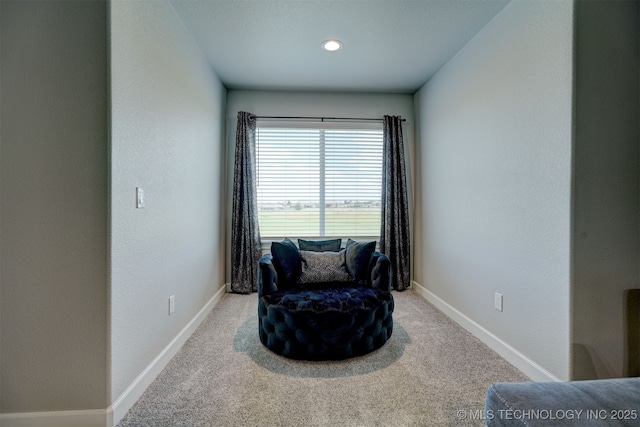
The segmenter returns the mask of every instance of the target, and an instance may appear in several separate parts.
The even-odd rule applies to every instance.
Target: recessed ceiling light
[[[324,42],[323,42],[322,46],[325,50],[330,51],[336,51],[340,49],[342,45],[342,43],[338,40],[328,40]]]

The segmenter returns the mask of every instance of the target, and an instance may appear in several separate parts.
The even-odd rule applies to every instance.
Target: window
[[[285,125],[267,122],[258,124],[256,137],[257,153],[257,196],[260,230],[262,238],[303,237],[376,237],[380,234],[382,169],[382,124],[366,124],[322,123],[309,124],[295,123]]]

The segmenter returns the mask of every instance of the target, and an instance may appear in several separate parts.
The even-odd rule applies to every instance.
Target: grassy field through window
[[[292,208],[277,210],[259,210],[260,233],[263,238],[278,237],[315,237],[320,236],[320,228],[319,207],[298,209]],[[378,236],[380,232],[380,225],[381,207],[349,207],[331,208],[327,207],[325,213],[325,236],[338,237]]]

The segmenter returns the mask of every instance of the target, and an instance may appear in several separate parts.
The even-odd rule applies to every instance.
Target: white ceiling
[[[453,56],[507,4],[509,0],[169,0],[175,10],[206,56],[222,82],[230,89],[325,90],[413,93]],[[321,42],[333,38],[341,40],[344,48],[336,52],[326,52],[321,47]]]

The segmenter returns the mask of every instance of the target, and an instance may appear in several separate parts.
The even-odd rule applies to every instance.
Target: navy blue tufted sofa
[[[392,314],[394,306],[390,283],[390,262],[385,255],[374,251],[375,244],[368,243],[368,250],[362,250],[366,245],[349,240],[346,249],[330,250],[321,243],[303,246],[305,250],[298,250],[290,240],[286,239],[283,243],[272,245],[272,253],[263,255],[259,263],[258,285],[259,303],[258,307],[260,340],[268,348],[276,353],[292,359],[313,360],[339,360],[363,355],[379,348],[390,338],[393,328]],[[344,257],[346,276],[341,267],[338,275],[328,272],[333,266],[321,265],[320,276],[313,276],[313,262],[318,259],[344,259],[339,257]],[[319,277],[339,279],[327,281],[314,281]]]

